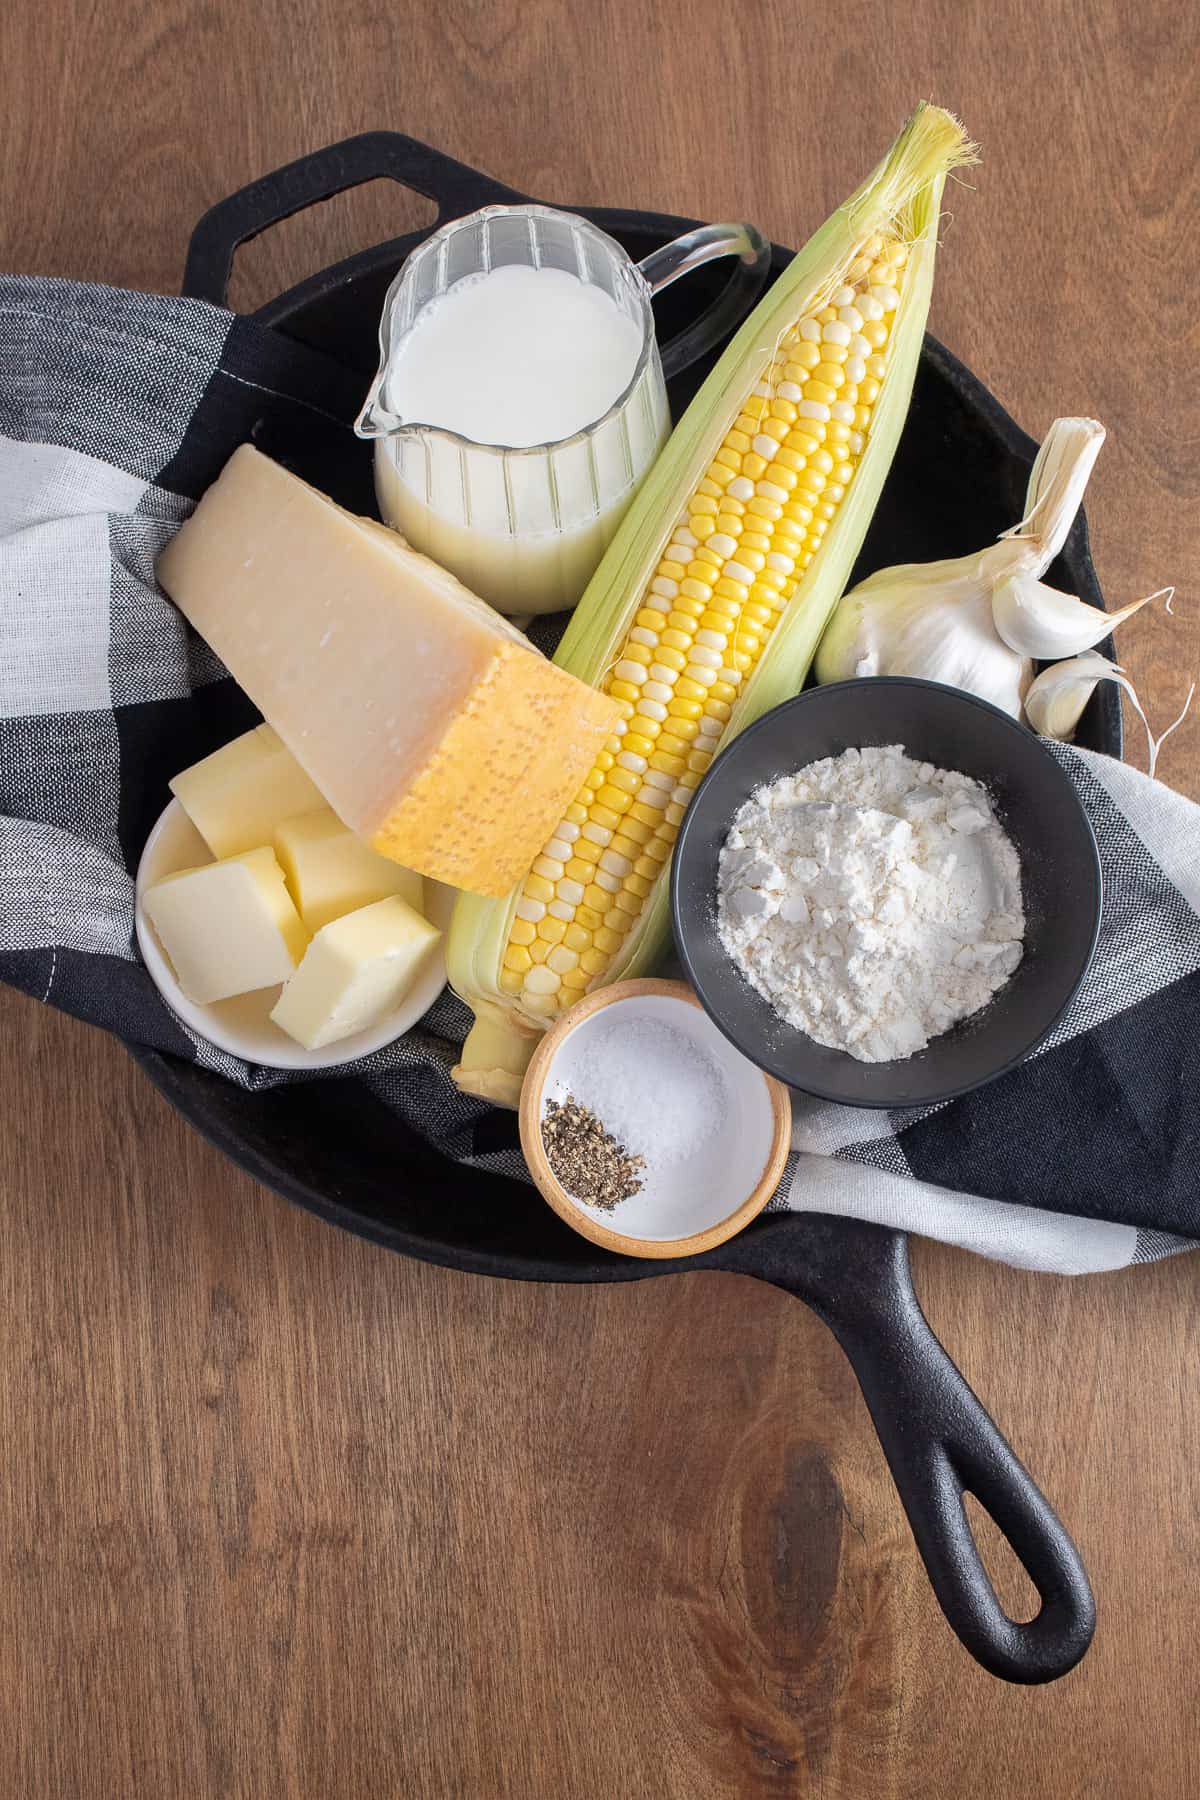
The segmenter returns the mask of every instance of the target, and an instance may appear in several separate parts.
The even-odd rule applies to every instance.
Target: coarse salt
[[[684,1031],[654,1018],[625,1018],[597,1021],[571,1080],[572,1094],[601,1121],[605,1129],[631,1153],[645,1156],[648,1168],[682,1162],[721,1126],[729,1103],[724,1076]]]

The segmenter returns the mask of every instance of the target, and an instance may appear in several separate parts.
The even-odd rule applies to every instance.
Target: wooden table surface
[[[244,1796],[704,1800],[727,1796],[1188,1796],[1197,1793],[1200,1324],[1192,1260],[1074,1282],[1018,1272],[925,1244],[913,1252],[919,1287],[936,1328],[1065,1517],[1092,1572],[1101,1620],[1091,1655],[1061,1684],[1025,1692],[991,1681],[964,1654],[937,1612],[849,1368],[816,1318],[781,1293],[718,1274],[582,1291],[498,1284],[406,1262],[333,1231],[254,1185],[179,1121],[108,1038],[0,992],[3,1242],[0,1264],[0,1794],[18,1799]],[[177,289],[190,224],[216,198],[305,150],[366,127],[401,128],[540,196],[754,220],[781,242],[799,243],[875,158],[918,96],[958,109],[985,149],[984,165],[952,190],[931,326],[1037,435],[1060,413],[1095,413],[1111,430],[1088,500],[1098,567],[1111,604],[1176,581],[1180,615],[1142,617],[1122,645],[1154,719],[1173,717],[1197,663],[1200,437],[1196,323],[1197,34],[1164,0],[986,7],[951,0],[806,14],[780,3],[506,0],[421,7],[103,1],[92,7],[17,5],[0,22],[0,267]],[[243,306],[422,216],[425,204],[381,183],[261,239],[239,259],[234,302]],[[1200,796],[1200,712],[1163,753],[1165,777]],[[1023,1579],[1001,1568],[1001,1590],[1020,1606]]]

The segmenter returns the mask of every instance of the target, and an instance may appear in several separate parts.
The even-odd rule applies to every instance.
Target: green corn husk
[[[820,547],[799,582],[736,703],[720,744],[801,688],[826,625],[844,589],[871,520],[903,426],[918,364],[933,278],[940,199],[947,172],[975,159],[960,123],[940,108],[919,105],[881,164],[794,258],[729,345],[682,418],[626,515],[564,634],[554,661],[589,683],[602,681],[623,641],[677,519],[774,354],[782,335],[833,291],[867,239],[884,229],[900,233],[912,247],[891,332],[887,363],[862,456]],[[549,1020],[528,1014],[497,982],[520,889],[499,901],[463,894],[457,902],[447,948],[449,982],[477,1015],[454,1077],[461,1090],[515,1106],[526,1064]],[[654,965],[669,938],[669,860],[638,921],[600,980],[607,983],[644,973]]]

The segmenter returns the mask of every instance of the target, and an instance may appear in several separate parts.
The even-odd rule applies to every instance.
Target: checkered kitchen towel
[[[153,583],[154,557],[238,444],[249,439],[355,510],[371,509],[369,453],[349,429],[365,383],[318,354],[210,305],[50,280],[0,277],[0,978],[76,1016],[257,1089],[291,1078],[240,1063],[195,1038],[163,1005],[139,961],[133,938],[133,875],[146,834],[166,801],[168,776],[255,722],[248,703]],[[803,1206],[894,1224],[1022,1265],[1069,1273],[1121,1267],[1190,1247],[1200,1229],[1200,809],[1111,759],[1062,749],[1100,843],[1107,894],[1100,946],[1086,984],[1048,1045],[1031,1061],[979,1092],[923,1115],[869,1114],[798,1099],[789,1190]],[[405,1121],[448,1156],[508,1174],[524,1173],[513,1135],[481,1104],[458,1095],[447,1076],[469,1015],[448,992],[406,1040],[358,1064],[355,1072]]]

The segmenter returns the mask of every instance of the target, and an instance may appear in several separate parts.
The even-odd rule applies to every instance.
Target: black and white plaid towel
[[[239,443],[249,439],[354,510],[371,510],[370,454],[349,429],[365,383],[320,355],[211,305],[44,279],[0,278],[0,978],[83,1019],[256,1088],[295,1078],[243,1064],[197,1039],[163,1005],[138,959],[133,936],[133,871],[172,774],[255,722],[248,703],[153,583],[155,555]],[[798,1099],[790,1189],[806,1207],[883,1221],[1026,1266],[1073,1274],[1157,1259],[1200,1237],[1200,808],[1111,759],[1062,749],[1100,843],[1106,907],[1098,953],[1083,989],[1044,1050],[984,1090],[925,1114],[867,1113]],[[488,1109],[456,1093],[447,1075],[469,1015],[448,992],[409,1036],[355,1069],[396,1113],[449,1156],[512,1174],[524,1171],[515,1149],[478,1153],[475,1127]]]

